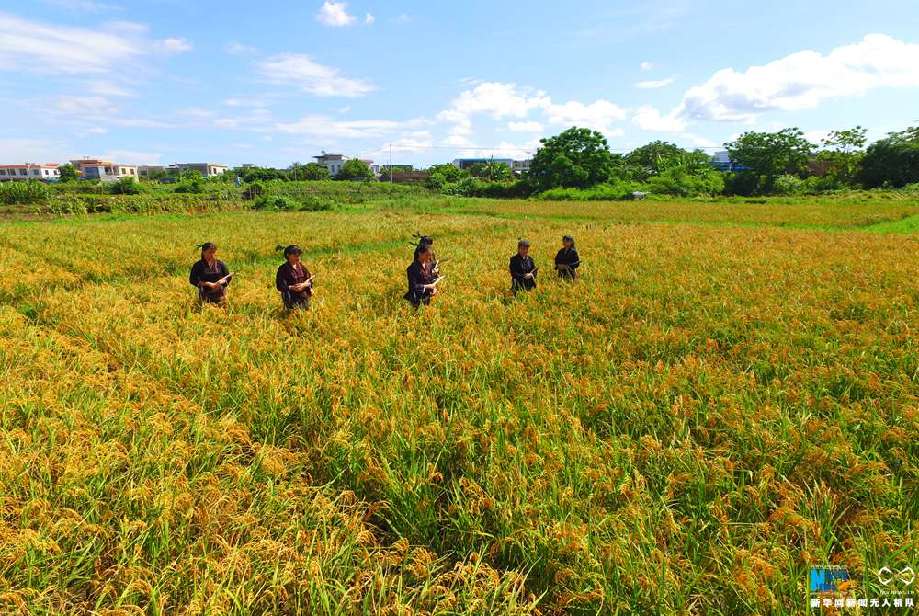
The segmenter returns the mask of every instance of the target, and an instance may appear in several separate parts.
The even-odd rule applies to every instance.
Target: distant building
[[[530,169],[531,159],[527,159],[525,160],[514,160],[511,166],[513,173],[518,175],[522,175],[528,173]]]
[[[329,173],[330,177],[336,177],[341,171],[345,162],[353,158],[340,154],[332,154],[323,152],[319,155],[313,156],[316,160],[316,164],[326,167]],[[379,175],[380,171],[380,165],[375,164],[373,160],[365,159],[359,159],[370,167],[375,175]]]
[[[411,171],[409,172],[395,173],[391,176],[394,183],[409,184],[422,184],[427,181],[431,174],[427,171]],[[381,181],[389,181],[389,176],[384,174],[380,177]]]
[[[19,165],[0,165],[0,181],[21,180],[26,180],[30,179],[48,181],[55,181],[60,179],[59,165],[52,163],[39,164],[37,163],[26,163]]]
[[[124,178],[138,179],[138,167],[135,165],[120,164],[109,161],[97,159],[80,159],[70,161],[84,179],[108,181],[115,181]]]
[[[148,179],[155,176],[159,177],[163,175],[167,172],[167,168],[162,165],[138,165],[138,176],[142,178]]]
[[[712,157],[710,163],[713,167],[721,171],[728,172],[733,172],[747,170],[748,168],[732,161],[728,152],[726,151],[718,151]]]
[[[337,176],[344,164],[350,158],[340,154],[328,154],[322,151],[321,155],[314,156],[317,164],[326,167],[331,177]]]
[[[169,169],[174,169],[180,174],[187,170],[194,170],[199,172],[203,178],[207,178],[219,176],[229,170],[228,166],[215,163],[184,163],[171,165]]]
[[[386,164],[384,165],[380,165],[380,173],[387,174],[392,170],[393,174],[404,173],[411,173],[415,171],[414,166],[410,164]]]
[[[452,164],[458,168],[464,170],[476,164],[487,164],[491,163],[504,164],[512,168],[514,161],[511,159],[497,158],[461,158],[452,160]]]

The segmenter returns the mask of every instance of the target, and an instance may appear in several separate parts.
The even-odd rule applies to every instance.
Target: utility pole
[[[389,148],[389,166],[390,182],[392,185],[393,181],[393,177],[392,154],[392,144],[390,141]]]

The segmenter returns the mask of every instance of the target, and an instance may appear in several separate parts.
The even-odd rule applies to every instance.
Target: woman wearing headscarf
[[[573,237],[569,235],[565,235],[562,239],[563,245],[555,257],[555,269],[557,270],[559,277],[571,280],[577,277],[577,269],[580,265],[580,261],[578,253],[576,249]]]
[[[512,279],[512,289],[515,293],[521,290],[533,290],[536,286],[536,277],[538,273],[538,269],[529,254],[530,242],[524,239],[519,239],[517,247],[517,254],[511,257],[509,267],[510,272]]]
[[[415,258],[406,271],[408,284],[408,289],[403,298],[409,301],[417,309],[422,303],[426,305],[430,303],[431,299],[437,292],[436,285],[440,279],[434,272],[432,267],[433,255],[433,250],[430,243],[419,244],[414,253]]]
[[[189,283],[198,289],[198,296],[201,303],[224,305],[226,301],[226,289],[232,279],[232,275],[225,264],[216,258],[217,246],[211,242],[206,242],[199,246],[201,253],[201,258],[192,266],[189,276]]]
[[[309,308],[311,298],[313,294],[312,280],[313,276],[301,261],[302,250],[297,245],[289,245],[283,248],[283,253],[286,260],[277,270],[276,279],[276,288],[280,292],[284,306],[288,310],[305,309]]]
[[[418,238],[418,243],[414,252],[414,260],[417,260],[420,252],[425,246],[429,247],[431,252],[430,260],[426,265],[435,278],[440,275],[439,268],[439,263],[436,254],[433,249],[434,240],[431,236],[420,235]]]

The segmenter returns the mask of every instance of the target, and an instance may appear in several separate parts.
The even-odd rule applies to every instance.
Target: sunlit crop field
[[[845,564],[860,587],[875,585],[882,565],[918,565],[919,233],[868,233],[919,216],[919,204],[845,205],[468,202],[433,200],[417,208],[381,207],[364,211],[300,213],[239,212],[0,222],[0,613],[308,614],[805,613],[809,565]],[[297,242],[317,280],[311,311],[285,316],[273,286],[278,244]],[[235,276],[226,310],[195,307],[187,276],[199,242],[214,241]],[[415,231],[432,235],[446,278],[434,303],[416,312],[401,299]],[[536,292],[511,297],[506,262],[524,235],[543,274]],[[563,233],[575,235],[584,262],[581,279],[571,284],[552,279],[550,263]]]

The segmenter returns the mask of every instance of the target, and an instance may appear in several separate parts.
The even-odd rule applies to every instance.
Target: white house
[[[219,176],[229,170],[228,166],[215,163],[206,162],[202,163],[178,163],[170,166],[170,169],[176,169],[180,174],[189,169],[198,171],[202,177],[207,178]]]
[[[514,160],[512,163],[512,170],[514,174],[521,175],[525,174],[529,172],[532,159],[527,159],[525,160]]]
[[[134,165],[119,164],[108,161],[97,159],[80,159],[70,161],[84,179],[94,179],[106,181],[115,181],[126,177],[136,180],[138,177],[138,168]]]
[[[335,177],[340,173],[344,163],[353,158],[340,154],[330,154],[322,151],[321,155],[314,156],[317,164],[326,167],[329,173],[330,177]],[[375,175],[379,175],[381,165],[375,164],[373,160],[365,159],[359,159],[369,167]]]
[[[322,151],[321,155],[314,156],[316,163],[327,168],[330,176],[333,177],[337,176],[346,161],[351,159],[341,154],[328,154]]]
[[[26,180],[30,179],[48,181],[54,181],[60,179],[59,165],[52,163],[39,164],[37,163],[26,163],[19,165],[0,165],[0,181],[19,180]]]
[[[503,164],[509,167],[513,168],[514,161],[511,159],[499,158],[495,158],[464,158],[454,159],[451,164],[460,169],[467,169],[472,166],[478,164],[487,164],[491,163],[496,164]]]

